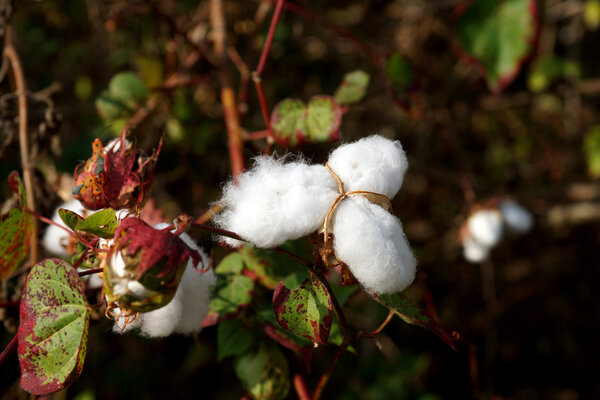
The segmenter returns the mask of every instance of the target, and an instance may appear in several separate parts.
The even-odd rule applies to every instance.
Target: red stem
[[[24,210],[39,219],[39,220],[48,224],[56,226],[66,231],[70,236],[75,237],[76,237],[74,232],[64,226],[59,224],[48,218],[43,216],[35,211],[28,208],[25,208]]]
[[[267,36],[258,65],[256,69],[256,76],[259,77],[261,76],[266,62],[266,59],[270,50],[274,34],[283,5],[286,0],[277,0],[274,13],[271,22]]]
[[[16,307],[20,305],[20,301],[6,301],[8,302],[4,302],[0,303],[0,308],[9,308]]]
[[[377,336],[387,325],[392,319],[394,315],[394,312],[390,310],[388,315],[382,324],[375,330],[369,333],[363,334],[359,334],[359,337],[364,338],[372,338]]]
[[[311,400],[311,396],[304,376],[300,373],[296,373],[293,377],[293,381],[294,387],[298,396],[299,400]]]
[[[269,113],[264,93],[262,86],[261,78],[259,77],[257,73],[252,73],[253,82],[254,82],[258,97],[262,115],[269,134],[271,129]]]
[[[18,342],[17,335],[15,335],[11,340],[4,350],[0,354],[0,365],[3,365],[7,358],[16,350]]]
[[[341,346],[339,346],[334,357],[321,377],[314,392],[313,393],[312,400],[318,400],[322,394],[323,389],[327,383],[334,368],[337,363],[346,350],[347,346],[347,342],[343,342]]]
[[[79,276],[81,277],[98,273],[103,272],[104,268],[103,267],[99,267],[99,268],[92,269],[80,272],[79,271]]]
[[[271,131],[268,129],[264,130],[258,131],[252,132],[246,135],[246,139],[249,140],[255,140],[264,139],[270,136],[271,136]]]

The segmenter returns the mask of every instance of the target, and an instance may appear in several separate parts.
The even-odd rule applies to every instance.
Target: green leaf
[[[108,90],[110,98],[122,102],[128,107],[133,110],[143,105],[148,95],[148,90],[145,84],[137,75],[132,72],[122,72],[113,76],[109,84]]]
[[[217,357],[219,361],[229,356],[235,356],[240,355],[247,351],[254,343],[256,341],[257,335],[254,330],[250,330],[241,322],[237,319],[233,319],[223,322],[218,325],[217,336],[218,344]]]
[[[369,75],[365,72],[361,70],[356,70],[345,75],[341,84],[336,90],[334,94],[335,99],[340,105],[344,105],[356,103],[362,100],[366,92],[370,79]]]
[[[4,214],[0,215],[0,280],[5,280],[18,268],[26,257],[29,250],[31,237],[33,233],[35,221],[31,215],[23,210],[26,203],[25,191],[22,183],[17,173],[14,172],[9,175],[9,182],[13,191],[18,194],[20,204],[18,208],[13,208]]]
[[[66,226],[73,230],[75,230],[76,226],[82,221],[85,219],[73,211],[66,209],[62,209],[62,208],[58,210],[58,213],[61,219],[62,219]]]
[[[586,27],[591,30],[596,30],[600,25],[600,0],[586,0],[585,3],[583,13],[583,19]]]
[[[218,265],[215,270],[216,273],[221,274],[240,274],[244,266],[244,262],[242,256],[239,252],[233,252],[222,259],[222,260]]]
[[[254,400],[284,399],[287,395],[290,387],[289,372],[287,361],[279,349],[275,346],[270,346],[262,342],[257,350],[246,353],[236,358],[234,367],[236,374],[250,394]]]
[[[276,105],[271,115],[271,124],[275,140],[286,146],[291,147],[301,144],[307,141],[312,142],[319,142],[330,141],[339,139],[339,127],[341,122],[342,112],[340,106],[333,97],[324,95],[313,96],[307,107],[301,100],[295,99],[286,99]]]
[[[600,125],[596,125],[591,127],[585,135],[583,147],[584,149],[587,165],[588,173],[592,178],[596,178],[600,177]]]
[[[528,76],[528,86],[531,91],[538,92],[545,90],[552,82],[562,79],[579,77],[580,73],[579,64],[566,60],[554,55],[553,55],[539,57],[531,66]]]
[[[107,91],[103,91],[95,101],[96,110],[101,118],[108,121],[113,121],[119,118],[130,114],[131,112],[124,103],[118,100],[111,98]]]
[[[81,373],[86,352],[88,328],[91,310],[86,301],[82,282],[75,270],[67,263],[58,259],[46,259],[33,267],[27,278],[22,296],[20,312],[21,322],[17,335],[18,339],[18,355],[22,373],[21,386],[27,391],[36,395],[44,395],[61,390],[71,384]]]
[[[245,245],[240,249],[238,254],[243,258],[243,266],[246,270],[250,271],[257,281],[268,289],[273,290],[282,279],[291,273],[298,269],[293,261],[283,255],[254,247],[249,245]]]
[[[252,300],[252,296],[254,287],[254,283],[252,279],[243,275],[233,275],[229,274],[225,275],[217,274],[217,282],[213,290],[213,295],[210,302],[210,309],[209,314],[217,314],[222,318],[226,318],[238,314],[244,308],[249,305]]]
[[[536,2],[532,0],[507,0],[503,1],[491,0],[477,0],[472,2],[459,18],[456,29],[458,40],[464,51],[482,67],[485,72],[488,86],[492,92],[500,92],[516,77],[524,61],[532,51],[537,28],[536,13]]]
[[[414,80],[414,75],[412,67],[409,61],[399,53],[395,52],[390,55],[386,61],[386,72],[391,82],[400,88],[404,89],[412,85]]]
[[[337,102],[332,96],[320,95],[312,98],[308,105],[307,116],[307,135],[310,142],[319,142],[334,141],[339,139],[339,127],[341,122],[342,114],[341,108]]]
[[[311,281],[305,278],[297,289],[290,290],[281,283],[277,286],[273,296],[273,304],[275,313],[277,320],[282,327],[308,339],[314,342],[323,343],[327,343],[332,321],[332,303],[328,292],[324,285],[318,280]]]
[[[292,147],[302,143],[307,135],[306,115],[306,105],[301,100],[289,98],[284,100],[276,105],[271,114],[271,124],[275,139],[280,143],[287,146]]]
[[[375,300],[389,309],[406,322],[412,324],[420,326],[432,332],[449,345],[452,349],[456,350],[454,332],[452,334],[448,333],[447,329],[442,326],[426,314],[410,300],[405,296],[401,294],[383,295],[374,294],[373,297]]]
[[[113,209],[108,208],[99,211],[91,215],[77,224],[75,230],[87,232],[105,239],[109,239],[113,237],[118,224],[115,212]]]

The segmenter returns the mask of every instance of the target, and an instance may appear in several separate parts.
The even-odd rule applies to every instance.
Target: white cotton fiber
[[[472,239],[483,245],[491,248],[499,243],[503,235],[502,217],[499,211],[494,209],[484,209],[474,213],[469,217],[468,222],[469,233]]]
[[[356,190],[367,191],[384,194],[390,199],[394,197],[401,187],[408,164],[405,153],[399,141],[393,141],[376,135],[364,138],[356,142],[340,146],[329,157],[328,164],[342,181],[346,192]]]
[[[334,238],[334,250],[338,259],[348,265],[352,273],[367,291],[385,294],[400,292],[410,285],[414,280],[416,269],[416,261],[410,249],[403,231],[400,220],[379,206],[371,203],[360,195],[344,199],[336,211],[333,224]]]
[[[499,208],[506,227],[508,231],[516,233],[527,233],[533,226],[533,216],[529,211],[519,204],[511,200],[506,200],[500,204]]]
[[[66,249],[70,236],[68,232],[54,225],[49,225],[46,229],[42,242],[43,247],[49,252],[55,255],[62,257],[70,256]],[[82,216],[86,215],[87,209],[77,200],[74,199],[57,207],[52,217],[52,221],[66,228],[66,226],[60,217],[58,211],[60,209],[66,209],[74,212]]]
[[[333,177],[324,165],[308,165],[301,161],[287,162],[262,155],[256,158],[253,168],[238,176],[238,183],[230,182],[224,187],[224,195],[221,201],[225,210],[215,217],[215,221],[220,227],[237,233],[244,239],[259,247],[270,248],[281,244],[288,240],[305,236],[317,230],[323,222],[324,218],[338,194],[337,185]],[[225,239],[231,245],[239,245],[238,241]]]
[[[463,255],[466,260],[472,263],[478,263],[483,261],[489,256],[490,248],[478,242],[473,240],[470,236],[466,236],[462,241],[463,249]]]
[[[211,286],[216,282],[216,277],[212,269],[202,273],[195,269],[191,258],[187,265],[175,295],[169,303],[158,309],[145,313],[140,313],[136,321],[126,327],[125,332],[135,329],[139,329],[140,333],[145,336],[158,338],[167,336],[173,333],[187,334],[200,331],[200,324],[208,312]],[[199,253],[202,259],[202,265],[198,265],[198,270],[208,265],[209,259],[205,252],[201,249],[197,245],[187,234],[183,233],[179,236],[188,246]],[[115,321],[114,331],[122,332],[123,319]],[[169,225],[162,223],[154,225],[154,229],[163,229]]]

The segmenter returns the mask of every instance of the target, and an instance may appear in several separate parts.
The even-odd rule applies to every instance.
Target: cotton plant
[[[331,256],[347,267],[360,284],[370,293],[390,294],[402,291],[413,282],[416,270],[416,260],[410,248],[399,219],[391,213],[391,200],[400,189],[408,166],[407,158],[400,142],[375,135],[339,147],[331,153],[326,165],[314,165],[301,158],[258,156],[252,168],[227,184],[222,198],[219,202],[225,210],[214,219],[221,228],[235,232],[243,239],[258,247],[271,248],[318,231],[321,239],[320,248],[326,262]],[[230,246],[240,246],[239,240],[224,238]]]
[[[478,263],[484,261],[489,257],[491,250],[501,242],[506,233],[519,234],[524,234],[531,230],[534,222],[532,214],[525,208],[513,200],[506,199],[501,201],[494,207],[480,209],[474,212],[470,215],[461,229],[461,241],[463,248],[463,255],[466,260],[472,263]]]

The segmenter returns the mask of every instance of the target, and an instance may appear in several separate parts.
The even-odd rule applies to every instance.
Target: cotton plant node
[[[328,232],[332,232],[332,223],[333,217],[341,201],[352,196],[362,196],[372,203],[380,206],[386,210],[393,213],[390,199],[385,194],[359,190],[345,191],[343,183],[339,177],[333,170],[327,161],[325,165],[336,181],[338,186],[339,194],[331,206],[325,217],[323,224],[317,233],[323,235],[323,245],[319,247],[319,251],[326,266],[331,267],[340,263],[335,256],[332,243],[328,241],[334,236]],[[332,256],[335,262],[331,262]]]

